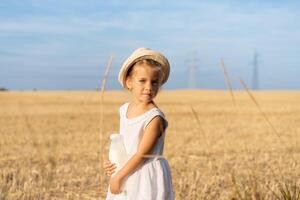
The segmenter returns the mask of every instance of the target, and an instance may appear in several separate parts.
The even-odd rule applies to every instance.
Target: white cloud
[[[242,66],[248,68],[255,46],[264,59],[263,64],[275,65],[274,56],[276,54],[277,63],[285,63],[284,59],[292,60],[290,55],[294,55],[299,52],[300,40],[300,14],[297,9],[286,6],[276,6],[272,7],[255,5],[251,5],[251,8],[233,2],[226,4],[221,2],[197,1],[192,2],[172,1],[140,1],[133,5],[131,1],[104,1],[88,0],[84,2],[54,1],[47,0],[43,1],[32,0],[28,2],[39,12],[32,14],[20,15],[9,18],[0,15],[0,41],[5,41],[5,51],[13,53],[5,58],[7,64],[26,62],[26,65],[35,67],[40,66],[46,67],[51,66],[55,69],[64,65],[78,68],[85,65],[96,66],[98,57],[104,64],[108,55],[113,52],[117,53],[116,62],[120,63],[135,47],[146,46],[160,50],[172,58],[172,63],[179,69],[191,50],[199,50],[202,64],[209,66],[218,65],[219,59],[222,55],[229,65],[236,69]],[[7,37],[13,41],[16,37],[20,42],[7,42]],[[35,56],[40,57],[34,61],[30,60]],[[287,63],[287,66],[297,62]],[[4,50],[3,45],[0,50]],[[1,58],[3,64],[3,54]]]

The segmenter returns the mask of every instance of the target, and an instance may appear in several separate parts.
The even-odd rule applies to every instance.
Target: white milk
[[[113,177],[116,173],[116,172],[120,170],[128,160],[128,155],[127,155],[122,135],[115,133],[117,134],[111,134],[110,136],[111,142],[109,152],[109,161],[116,164],[116,168],[114,173],[112,175]],[[125,183],[121,186],[121,190],[126,193],[125,188]]]
[[[109,160],[113,163],[115,163],[117,168],[116,168],[114,173],[113,175],[123,167],[127,160],[127,155],[123,139],[123,136],[119,134],[112,134],[110,135],[111,143],[109,151]]]

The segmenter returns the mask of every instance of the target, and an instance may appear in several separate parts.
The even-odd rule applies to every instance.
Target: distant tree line
[[[0,87],[0,91],[8,91],[8,89],[3,87]]]

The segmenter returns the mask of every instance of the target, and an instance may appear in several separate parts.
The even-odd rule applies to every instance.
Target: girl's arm
[[[163,119],[159,116],[155,116],[147,126],[144,133],[138,148],[137,153],[132,156],[123,167],[120,171],[119,171],[113,176],[111,181],[110,182],[111,188],[111,192],[114,193],[118,193],[120,192],[118,187],[119,187],[121,181],[126,177],[136,170],[139,165],[146,159],[143,156],[150,153],[156,142],[163,132],[164,128],[163,127]],[[116,184],[119,186],[114,187],[112,186]]]

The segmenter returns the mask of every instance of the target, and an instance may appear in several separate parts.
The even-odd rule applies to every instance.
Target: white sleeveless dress
[[[160,156],[159,157],[149,158],[129,176],[126,181],[126,194],[112,195],[108,189],[106,200],[173,200],[174,198],[170,168],[167,160]],[[125,147],[128,155],[133,155],[137,152],[138,146],[143,135],[145,128],[154,117],[159,116],[164,119],[164,127],[166,130],[168,123],[163,113],[157,108],[153,108],[137,117],[128,119],[126,115],[129,103],[125,103],[120,108],[120,134],[123,135]],[[163,153],[165,132],[163,133],[158,140],[151,153],[153,155],[162,155]]]

